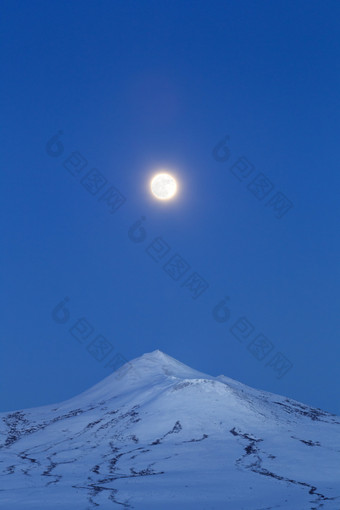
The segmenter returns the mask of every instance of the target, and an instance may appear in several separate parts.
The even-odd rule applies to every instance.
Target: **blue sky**
[[[46,404],[70,398],[107,376],[120,363],[157,348],[201,371],[214,375],[224,374],[251,386],[282,394],[338,414],[340,303],[339,177],[340,3],[329,1],[136,2],[130,1],[13,1],[2,2],[1,31],[1,227],[1,310],[0,407],[3,411]],[[163,167],[177,176],[181,189],[176,199],[164,204],[152,198],[148,186],[152,174]]]

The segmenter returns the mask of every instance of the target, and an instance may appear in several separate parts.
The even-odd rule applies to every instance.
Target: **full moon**
[[[163,200],[167,200],[173,198],[177,191],[177,183],[174,177],[167,173],[160,173],[155,175],[151,181],[151,190],[154,196],[158,199]]]

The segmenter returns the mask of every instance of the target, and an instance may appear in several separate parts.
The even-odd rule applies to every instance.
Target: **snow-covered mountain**
[[[340,510],[340,418],[290,399],[251,388],[224,376],[212,377],[192,369],[159,351],[155,351],[130,362],[83,394],[62,403],[0,415],[0,510],[81,510],[127,508],[139,510],[265,510],[273,509],[296,510]]]

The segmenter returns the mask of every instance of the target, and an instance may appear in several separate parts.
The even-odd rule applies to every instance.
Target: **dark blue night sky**
[[[1,310],[0,407],[3,411],[46,404],[70,398],[107,376],[125,361],[158,349],[210,375],[224,374],[249,385],[287,396],[340,415],[339,389],[340,275],[339,203],[340,3],[335,1],[81,1],[10,1],[1,3],[1,239]],[[159,202],[149,194],[150,177],[161,167],[176,175],[181,190],[173,201]]]

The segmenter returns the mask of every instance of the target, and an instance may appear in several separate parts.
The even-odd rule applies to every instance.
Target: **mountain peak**
[[[155,350],[148,353],[144,353],[141,357],[143,358],[144,357],[153,358],[156,360],[168,360],[175,359],[173,358],[162,351],[158,349]]]
[[[180,362],[176,359],[169,355],[158,349],[155,350],[144,354],[138,358],[137,358],[133,361],[144,360],[149,360],[156,363],[162,364],[166,364],[170,366],[176,365],[174,366],[180,365],[189,369],[191,369],[192,368]]]
[[[0,414],[0,446],[2,458],[0,469],[0,507],[16,510],[34,510],[43,497],[45,510],[94,509],[111,510],[113,504],[129,509],[144,510],[183,510],[206,510],[278,508],[282,510],[320,508],[334,510],[339,508],[340,480],[339,456],[340,444],[340,419],[287,398],[253,389],[224,376],[214,377],[198,372],[159,350],[155,350],[131,361],[86,392],[58,405]]]
[[[163,375],[179,378],[210,378],[212,377],[198,371],[157,349],[149,353],[146,353],[128,363],[122,368],[126,370],[127,365],[129,365],[139,372],[142,377],[147,376],[149,372],[155,373],[156,372]]]

